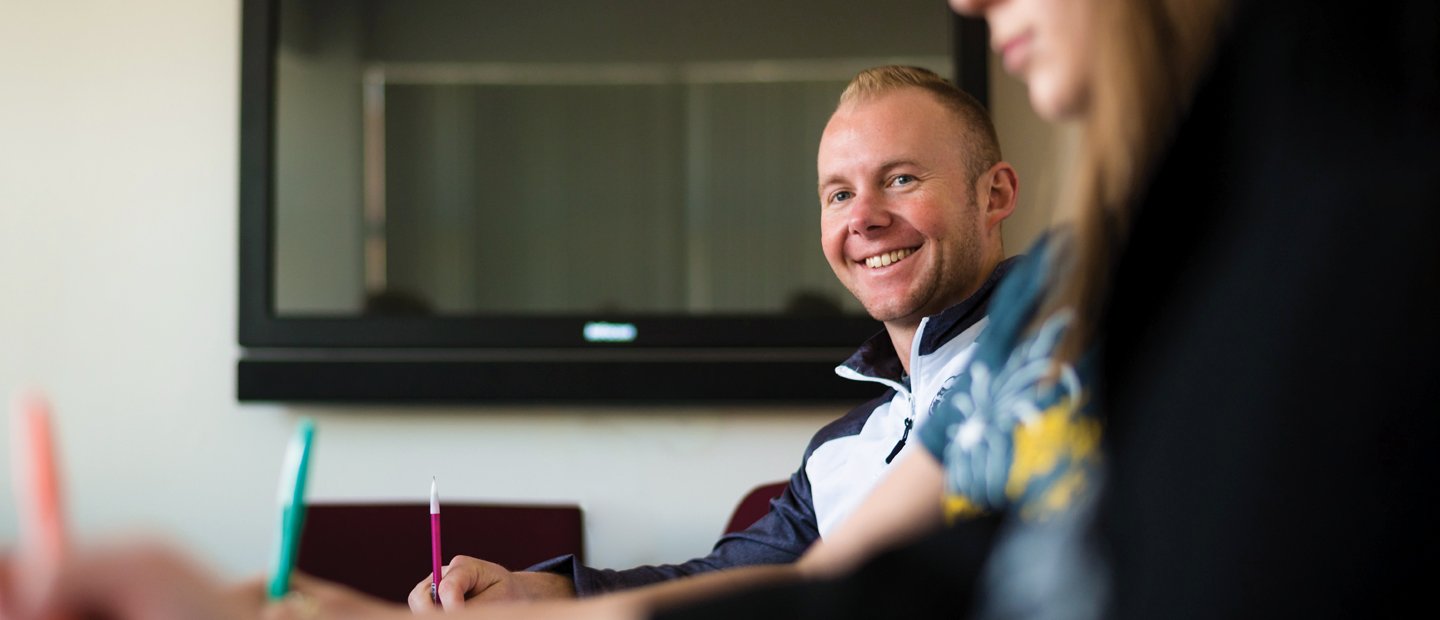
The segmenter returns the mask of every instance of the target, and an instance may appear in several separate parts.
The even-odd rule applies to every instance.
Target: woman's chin
[[[1080,88],[1065,88],[1051,80],[1035,77],[1026,80],[1028,87],[1028,94],[1031,105],[1038,116],[1049,122],[1059,122],[1077,119],[1085,114],[1088,99]]]

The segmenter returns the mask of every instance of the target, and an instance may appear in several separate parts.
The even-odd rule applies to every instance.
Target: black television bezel
[[[649,315],[443,316],[401,317],[278,316],[274,310],[274,127],[275,51],[278,32],[277,0],[244,0],[242,6],[239,198],[239,286],[237,396],[241,401],[355,402],[680,403],[826,403],[874,396],[875,387],[837,379],[832,370],[857,344],[880,330],[879,323],[864,317],[796,318],[756,315],[709,315],[684,317]],[[983,102],[988,99],[987,35],[982,21],[955,17],[953,42],[957,83]],[[634,324],[638,337],[627,343],[590,343],[582,337],[584,324],[597,321]]]

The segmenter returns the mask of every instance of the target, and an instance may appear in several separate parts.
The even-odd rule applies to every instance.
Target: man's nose
[[[882,197],[872,193],[856,196],[852,201],[849,212],[849,227],[852,234],[867,235],[886,228],[891,223],[891,214]]]

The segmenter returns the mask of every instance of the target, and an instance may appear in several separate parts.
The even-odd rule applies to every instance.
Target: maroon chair
[[[781,481],[761,485],[751,490],[741,501],[734,511],[725,529],[724,534],[737,532],[748,528],[764,515],[769,512],[771,500],[778,498],[788,486],[788,481]]]
[[[385,600],[404,603],[411,589],[431,572],[429,503],[383,504],[341,504],[323,503],[308,505],[296,566],[303,572],[346,585]],[[455,555],[468,555],[494,562],[512,570],[521,570],[540,561],[564,554],[574,554],[583,561],[582,513],[578,506],[551,506],[443,503],[442,509],[442,564]]]

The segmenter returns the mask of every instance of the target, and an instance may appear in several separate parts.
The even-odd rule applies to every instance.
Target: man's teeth
[[[878,268],[890,265],[907,257],[915,251],[914,249],[901,249],[866,258],[864,261],[867,266],[871,268]]]

